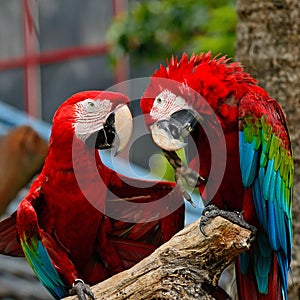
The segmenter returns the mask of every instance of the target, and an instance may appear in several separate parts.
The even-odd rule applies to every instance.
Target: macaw
[[[265,90],[257,85],[257,81],[244,71],[239,62],[230,62],[226,56],[213,57],[209,52],[189,56],[184,53],[180,59],[174,56],[168,61],[166,66],[161,65],[154,72],[140,102],[147,126],[151,132],[153,140],[164,152],[168,159],[174,151],[182,148],[186,149],[190,167],[200,174],[201,181],[198,187],[204,202],[213,205],[218,209],[228,211],[238,211],[242,213],[246,222],[258,228],[253,246],[236,260],[236,274],[239,299],[287,299],[288,277],[292,255],[292,193],[294,169],[293,156],[285,116],[278,102],[271,98]],[[212,170],[216,160],[220,168]],[[221,174],[221,181],[217,178]]]
[[[72,96],[59,107],[54,116],[48,153],[42,171],[32,184],[27,195],[19,204],[16,212],[0,223],[0,253],[15,256],[25,256],[36,275],[55,299],[60,299],[70,294],[77,294],[79,299],[94,298],[89,286],[97,283],[133,265],[151,253],[160,245],[168,240],[184,226],[184,205],[182,195],[172,182],[147,182],[146,186],[143,181],[129,178],[110,169],[102,162],[98,150],[112,148],[117,152],[121,151],[129,141],[132,129],[132,118],[128,105],[129,99],[124,95],[112,92],[96,91],[83,91]]]

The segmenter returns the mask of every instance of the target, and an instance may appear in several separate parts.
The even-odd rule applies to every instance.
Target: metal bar
[[[40,84],[39,80],[38,67],[37,63],[33,60],[27,59],[29,57],[34,57],[36,54],[36,34],[34,26],[34,15],[36,2],[28,0],[23,0],[23,21],[24,55],[25,59],[24,70],[24,92],[25,108],[26,112],[32,116],[39,118],[41,116],[40,93],[38,92],[40,89]]]
[[[114,80],[115,84],[117,84],[121,82],[123,82],[129,79],[129,57],[130,56],[126,55],[117,60],[116,65],[114,69]],[[113,0],[112,4],[113,14],[114,17],[128,9],[128,0]],[[121,91],[119,92],[124,92],[126,95],[126,91]]]
[[[0,60],[0,70],[5,70],[24,67],[28,64],[47,64],[56,63],[62,61],[84,57],[105,54],[108,52],[108,48],[106,44],[102,44],[98,45],[88,45],[72,47],[56,50],[48,51],[37,53],[33,55],[29,55],[26,57],[18,57],[4,60]]]

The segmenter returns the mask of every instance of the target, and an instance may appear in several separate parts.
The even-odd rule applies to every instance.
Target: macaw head
[[[52,134],[63,136],[65,141],[66,136],[74,136],[88,147],[92,147],[98,149],[102,149],[115,148],[116,153],[122,151],[129,141],[132,131],[132,116],[128,107],[129,99],[124,95],[119,93],[104,91],[83,91],[73,95],[68,99],[59,107],[54,116]]]
[[[168,151],[175,151],[185,146],[184,139],[189,134],[200,124],[205,120],[206,121],[213,115],[228,122],[236,120],[237,114],[237,106],[233,99],[238,98],[246,91],[246,85],[240,84],[247,82],[255,83],[256,81],[244,72],[240,64],[236,62],[228,63],[227,57],[212,58],[210,52],[197,55],[192,55],[190,58],[184,53],[179,61],[177,57],[172,57],[165,67],[161,65],[154,73],[151,78],[148,86],[141,100],[141,108],[145,118],[146,126],[150,129],[154,142],[161,148]]]

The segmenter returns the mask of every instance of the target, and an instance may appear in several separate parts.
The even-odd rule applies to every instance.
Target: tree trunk
[[[271,96],[280,102],[286,114],[294,152],[295,162],[295,178],[293,208],[294,239],[292,268],[295,286],[290,288],[290,299],[299,299],[300,283],[300,46],[300,0],[237,0],[238,25],[237,30],[236,59],[244,64],[246,70],[254,77],[259,80],[259,84],[266,89]]]
[[[96,285],[92,289],[97,300],[104,299],[192,299],[214,299],[214,293],[220,293],[224,296],[223,292],[216,288],[221,274],[225,267],[229,265],[237,255],[249,249],[251,241],[254,233],[219,216],[209,220],[209,222],[204,228],[206,236],[202,234],[199,228],[200,219],[188,226],[178,233],[169,241],[163,245],[150,255],[130,269],[120,273]],[[69,297],[64,299],[66,300],[77,299],[77,297]]]

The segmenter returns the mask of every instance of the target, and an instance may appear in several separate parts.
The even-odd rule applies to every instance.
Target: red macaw
[[[103,164],[97,150],[115,147],[117,152],[121,151],[126,145],[131,135],[132,119],[128,106],[128,97],[118,93],[97,91],[85,91],[73,95],[60,106],[54,117],[49,149],[42,171],[31,186],[27,195],[20,203],[16,212],[0,223],[0,253],[15,256],[25,256],[38,278],[53,296],[57,299],[67,296],[69,292],[78,295],[79,299],[86,299],[86,295],[94,298],[89,286],[99,282],[133,265],[151,253],[183,227],[184,219],[183,197],[171,182],[148,182],[146,187],[142,181],[131,179],[116,173]]]
[[[294,167],[290,140],[284,114],[279,104],[268,95],[266,91],[257,85],[257,81],[244,71],[240,63],[230,61],[225,57],[213,58],[209,52],[189,57],[184,53],[180,59],[172,57],[166,66],[160,66],[153,74],[141,100],[141,105],[146,124],[151,131],[154,142],[165,151],[167,158],[175,151],[186,146],[186,139],[190,135],[197,151],[187,149],[190,162],[189,166],[199,173],[202,179],[199,186],[203,199],[215,205],[218,209],[243,212],[245,221],[257,228],[257,235],[254,244],[249,251],[240,256],[236,263],[238,292],[240,299],[287,299],[288,277],[290,267],[292,248],[292,194]],[[221,167],[212,171],[215,160]],[[221,174],[224,178],[216,178]]]

